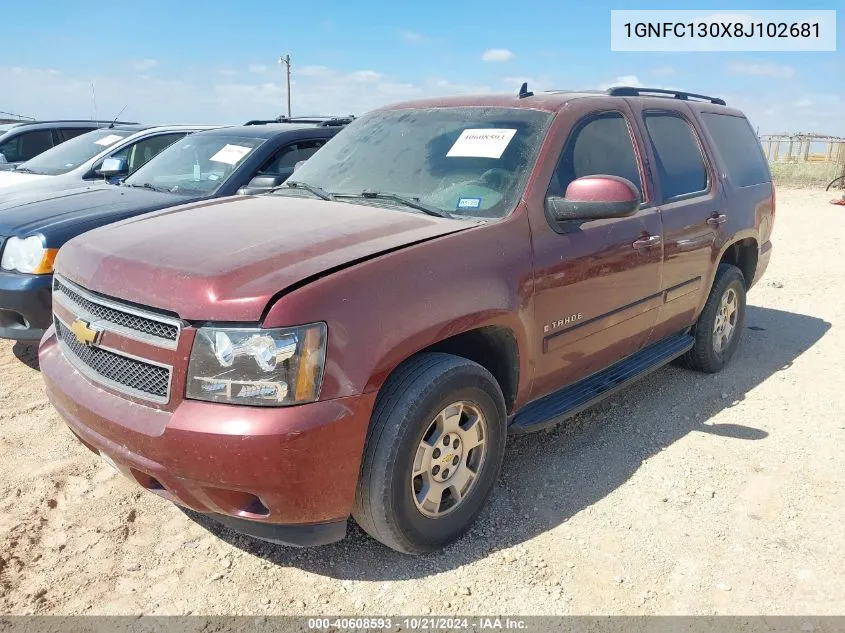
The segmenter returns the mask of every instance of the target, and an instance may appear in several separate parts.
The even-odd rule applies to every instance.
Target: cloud
[[[676,73],[676,69],[671,66],[661,66],[651,70],[651,74],[655,76],[667,76],[672,75]]]
[[[514,55],[510,50],[504,49],[488,49],[483,52],[480,59],[485,62],[503,62],[508,61],[514,57]]]
[[[800,99],[793,103],[793,107],[800,108],[808,108],[812,106],[814,102],[810,99],[805,97]]]
[[[264,74],[269,70],[268,66],[261,64],[250,64],[248,67],[249,72],[256,74]]]
[[[417,44],[424,43],[428,38],[424,35],[420,33],[408,30],[402,30],[398,32],[400,38],[407,43],[413,44]]]
[[[134,62],[131,67],[139,72],[148,71],[158,65],[157,59],[147,58]]]
[[[643,87],[644,85],[636,75],[623,75],[602,83],[597,86],[597,89],[601,90],[605,90],[611,87],[619,86],[638,87]]]
[[[731,72],[736,74],[782,78],[789,78],[795,76],[796,72],[793,67],[786,65],[779,65],[771,63],[765,63],[759,64],[740,62],[734,62],[729,64],[727,68]]]
[[[370,70],[362,70],[360,71],[356,71],[349,74],[349,78],[355,81],[367,82],[376,81],[383,78],[385,76],[383,74]]]

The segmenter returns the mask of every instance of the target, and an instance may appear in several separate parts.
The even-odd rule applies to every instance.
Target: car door
[[[660,220],[646,186],[639,211],[629,217],[581,222],[557,223],[541,210],[534,211],[532,226],[534,254],[534,313],[543,348],[538,353],[532,397],[539,397],[594,373],[639,350],[648,338],[660,303],[662,252]],[[639,141],[628,109],[621,101],[619,109],[589,112],[575,123],[569,131],[546,194],[564,196],[568,184],[578,177],[601,174],[625,177],[643,193],[644,174],[640,159]]]
[[[646,150],[654,177],[656,201],[662,222],[664,245],[663,286],[666,301],[659,311],[657,324],[650,338],[650,343],[684,329],[693,322],[697,308],[708,291],[707,283],[718,255],[720,228],[725,219],[723,198],[712,166],[714,162],[702,142],[693,118],[682,111],[655,108],[644,105],[638,108],[637,119],[646,142]]]

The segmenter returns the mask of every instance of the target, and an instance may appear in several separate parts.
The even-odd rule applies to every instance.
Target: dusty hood
[[[141,304],[169,310],[188,320],[257,321],[273,295],[306,278],[388,250],[472,227],[471,222],[438,218],[397,209],[278,196],[230,198],[188,205],[105,226],[70,240],[60,251],[55,270],[88,289]]]
[[[32,174],[14,171],[0,171],[0,191],[6,187],[26,185],[27,184],[50,177],[51,176],[40,174]]]

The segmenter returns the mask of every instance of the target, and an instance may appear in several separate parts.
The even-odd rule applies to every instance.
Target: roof
[[[37,121],[19,121],[4,123],[0,128],[7,130],[19,127],[30,127],[34,128],[45,127],[51,128],[65,126],[82,126],[94,124],[97,127],[107,127],[112,124],[111,120],[104,121],[102,120],[39,120]],[[137,125],[133,122],[117,121],[114,125]]]
[[[598,98],[611,99],[622,97],[668,102],[684,102],[724,108],[726,103],[721,99],[689,92],[622,86],[611,87],[606,90],[586,90],[578,91],[554,90],[534,93],[529,91],[524,84],[518,93],[501,94],[471,95],[422,99],[398,103],[386,106],[382,109],[453,107],[496,107],[532,109],[553,112],[559,111],[570,101],[583,98]],[[729,107],[728,111],[737,112]]]
[[[327,129],[335,129],[337,128],[323,127],[313,124],[291,123],[269,123],[271,124],[230,126],[215,128],[201,133],[207,135],[212,134],[217,135],[238,136],[248,138],[259,138],[266,139],[271,138],[281,133],[302,130]]]

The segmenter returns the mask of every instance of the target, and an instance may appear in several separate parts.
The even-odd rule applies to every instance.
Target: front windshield
[[[512,211],[521,195],[552,117],[551,113],[519,108],[471,107],[384,110],[371,113],[357,120],[329,142],[294,173],[292,180],[321,188],[328,193],[359,196],[365,191],[394,194],[415,200],[449,215],[494,218],[504,217]]]
[[[217,133],[197,133],[173,144],[136,171],[124,181],[125,185],[150,187],[184,195],[211,195],[218,190],[234,171],[265,139],[250,137],[242,137]]]
[[[57,175],[66,173],[78,167],[100,153],[133,133],[128,131],[103,128],[91,131],[64,142],[21,164],[17,169],[39,174]]]

